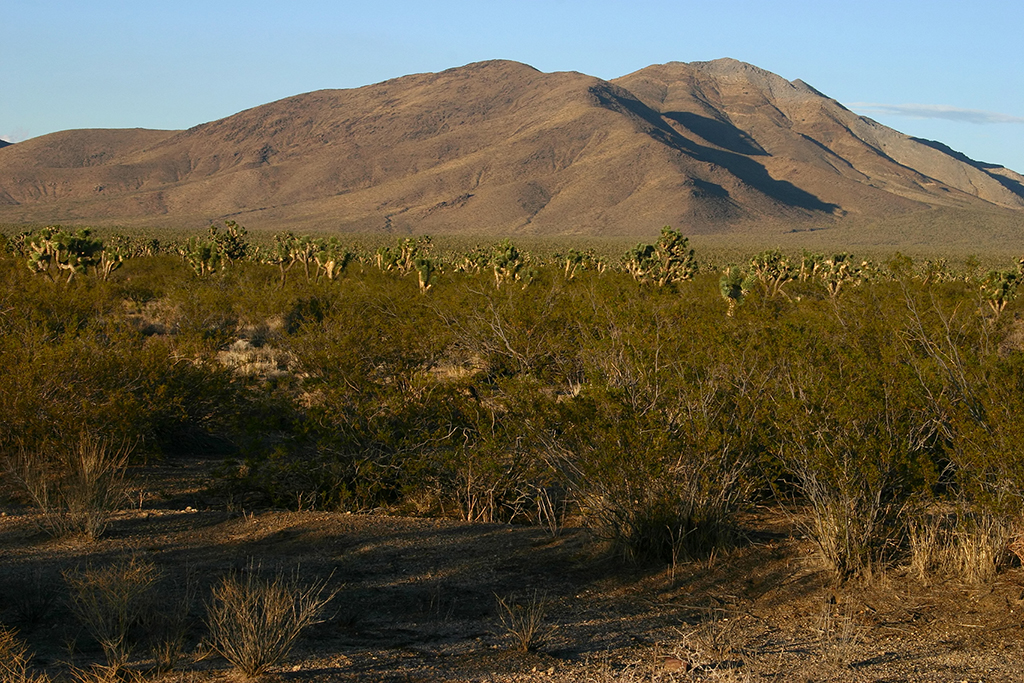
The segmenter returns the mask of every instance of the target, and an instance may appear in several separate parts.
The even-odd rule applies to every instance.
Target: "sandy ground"
[[[190,574],[199,583],[199,596],[189,608],[188,652],[174,672],[156,675],[144,647],[138,647],[132,666],[149,680],[216,681],[236,678],[227,662],[203,647],[205,603],[215,582],[230,572],[297,572],[302,582],[324,579],[335,594],[323,622],[307,630],[286,662],[266,677],[283,681],[595,681],[1024,681],[1024,573],[1016,567],[983,587],[947,581],[925,585],[897,569],[868,583],[835,585],[816,563],[813,545],[797,533],[796,518],[777,509],[759,508],[744,519],[748,541],[734,550],[703,562],[671,566],[629,567],[604,557],[600,543],[581,528],[566,528],[558,537],[538,527],[471,524],[450,520],[316,512],[229,512],[211,505],[198,485],[144,498],[141,508],[118,514],[100,541],[53,539],[40,529],[38,515],[9,506],[0,523],[0,621],[16,629],[36,654],[35,665],[55,675],[102,660],[101,650],[69,611],[64,572],[132,556],[150,561],[161,571],[156,593],[160,605],[175,605]],[[498,599],[545,604],[545,638],[538,650],[519,653],[499,617]]]

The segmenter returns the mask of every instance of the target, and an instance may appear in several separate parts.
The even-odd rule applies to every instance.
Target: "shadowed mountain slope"
[[[82,130],[56,133],[0,148],[0,222],[77,222],[196,226],[230,216],[252,228],[418,233],[648,235],[667,223],[695,234],[763,230],[768,226],[833,225],[855,216],[869,219],[941,208],[1009,212],[1024,209],[1024,178],[1006,169],[973,161],[938,143],[916,140],[853,113],[800,81],[791,82],[755,67],[728,59],[652,66],[610,82],[577,73],[542,73],[518,62],[482,62],[434,74],[412,75],[357,89],[319,91],[284,99],[184,131]]]

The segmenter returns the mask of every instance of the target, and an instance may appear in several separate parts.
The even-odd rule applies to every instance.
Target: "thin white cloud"
[[[29,131],[21,126],[11,131],[0,135],[0,139],[10,143],[20,142],[29,138]]]
[[[978,124],[1008,123],[1013,124],[1024,124],[1024,117],[1014,116],[1000,113],[954,107],[947,105],[904,104],[858,103],[850,103],[849,108],[867,113],[930,119],[939,119]]]

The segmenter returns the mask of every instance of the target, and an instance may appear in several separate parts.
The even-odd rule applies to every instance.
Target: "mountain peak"
[[[653,65],[609,82],[574,72],[545,73],[513,60],[488,60],[434,73],[416,74],[354,89],[315,91],[266,104],[184,131],[67,131],[0,148],[0,222],[76,222],[195,226],[229,216],[254,228],[401,232],[646,234],[667,224],[694,233],[836,225],[849,216],[870,219],[935,210],[1020,211],[1024,206],[1024,187],[1013,172],[969,160],[936,143],[918,141],[854,114],[799,79],[792,81],[734,58]]]

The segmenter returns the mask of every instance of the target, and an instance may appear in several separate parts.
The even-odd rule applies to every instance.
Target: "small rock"
[[[690,670],[691,666],[690,662],[671,656],[667,656],[662,659],[662,668],[667,671],[677,671],[686,672]]]

